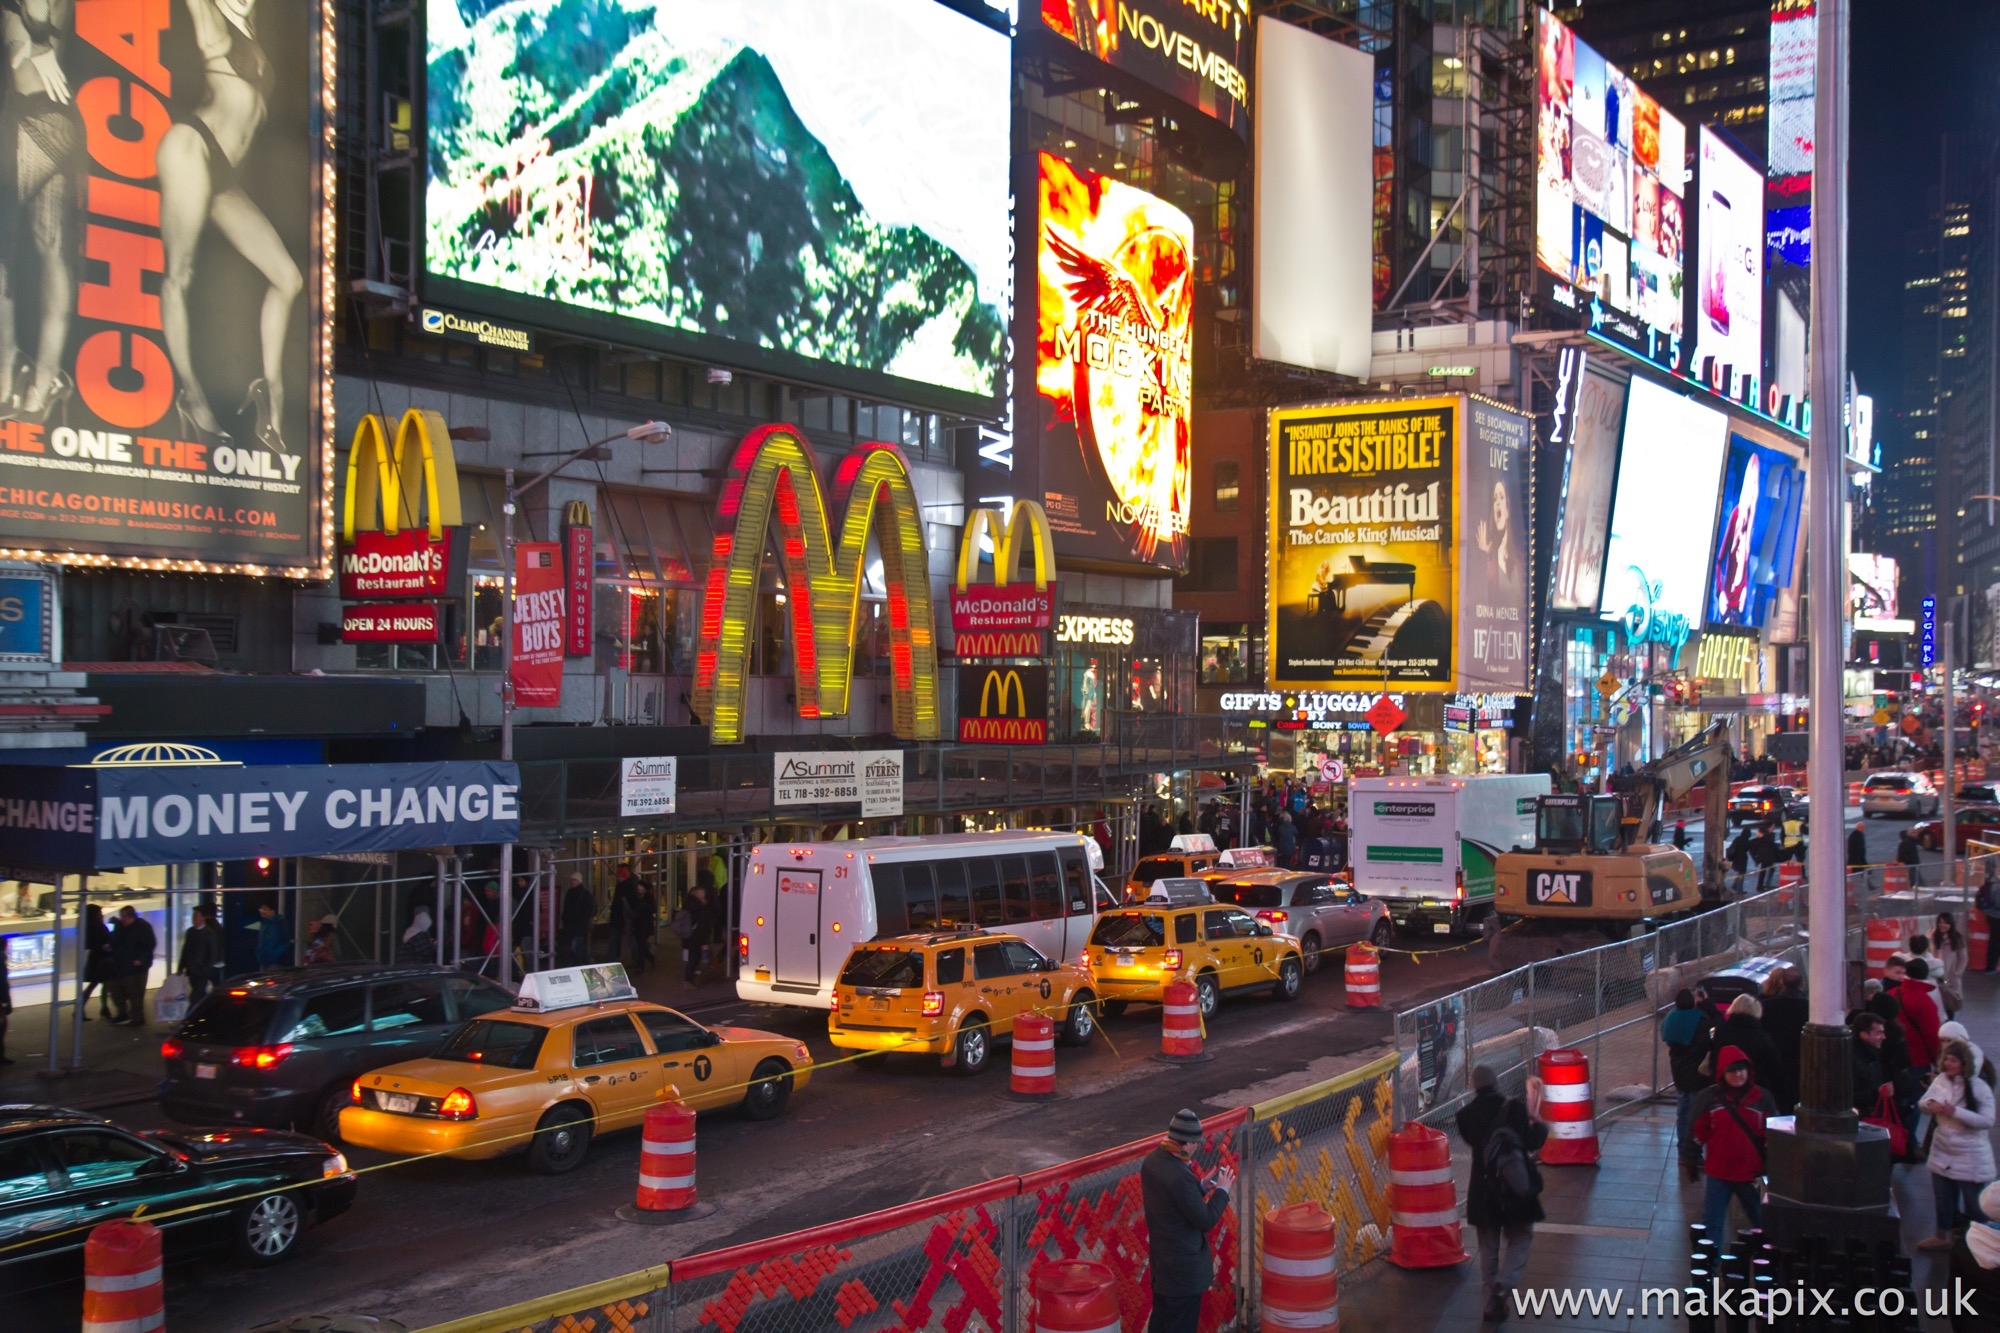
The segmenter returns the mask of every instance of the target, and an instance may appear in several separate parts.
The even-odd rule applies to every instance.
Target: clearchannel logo
[[[419,327],[425,333],[525,353],[533,351],[532,333],[524,328],[498,324],[488,320],[470,318],[433,307],[422,307],[419,312]]]

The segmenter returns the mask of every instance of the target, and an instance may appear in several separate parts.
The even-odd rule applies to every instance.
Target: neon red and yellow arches
[[[876,522],[888,599],[893,723],[898,738],[920,740],[940,737],[936,642],[921,509],[903,453],[891,443],[865,442],[841,461],[834,475],[834,501],[841,509],[838,543],[832,541],[814,450],[794,427],[774,424],[747,434],[733,456],[717,510],[716,534],[704,594],[692,701],[696,714],[706,720],[716,743],[741,742],[750,632],[766,535],[773,534],[788,593],[785,610],[792,618],[796,702],[801,718],[845,716],[849,708],[853,648],[859,627],[862,563],[871,524]]]
[[[395,430],[393,451],[383,417],[372,413],[362,416],[351,442],[343,507],[342,540],[352,542],[358,530],[377,529],[393,537],[405,525],[419,522],[418,500],[427,501],[422,517],[432,541],[441,540],[447,527],[460,526],[462,519],[455,457],[446,423],[437,412],[412,408],[405,413]]]

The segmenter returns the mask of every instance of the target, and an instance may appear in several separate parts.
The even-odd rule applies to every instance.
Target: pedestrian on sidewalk
[[[1865,829],[1858,824],[1850,832],[1847,839],[1846,863],[1849,870],[1865,869],[1869,864]]]
[[[2000,1333],[2000,1226],[1988,1220],[1970,1224],[1960,1233],[1953,1246],[1949,1269],[1954,1291],[1963,1290],[1970,1292],[1968,1305],[1973,1313],[1966,1315],[1953,1314],[1952,1325],[1953,1333]],[[1989,1219],[2000,1217],[2000,1182],[1988,1185],[1981,1191],[1978,1200],[1982,1214]]]
[[[432,915],[427,905],[419,899],[415,904],[408,923],[400,938],[396,956],[397,961],[405,963],[433,962],[436,957],[436,940]]]
[[[338,961],[336,940],[338,925],[337,917],[329,914],[316,923],[308,942],[303,961],[308,966],[330,965]]]
[[[1512,1291],[1522,1280],[1532,1243],[1534,1224],[1546,1219],[1539,1197],[1543,1183],[1533,1157],[1547,1139],[1547,1127],[1540,1122],[1538,1106],[1501,1095],[1493,1068],[1479,1064],[1471,1073],[1474,1098],[1457,1116],[1457,1130],[1471,1150],[1472,1168],[1466,1203],[1466,1217],[1478,1234],[1484,1323],[1504,1323]],[[1540,1101],[1539,1080],[1529,1079],[1528,1103]]]
[[[1738,831],[1726,849],[1726,858],[1735,876],[1735,888],[1739,893],[1744,889],[1751,855],[1752,837],[1750,829],[1746,826]]]
[[[1202,1298],[1214,1282],[1214,1268],[1209,1235],[1221,1220],[1235,1182],[1235,1170],[1225,1163],[1204,1179],[1191,1159],[1204,1138],[1199,1117],[1189,1108],[1176,1112],[1161,1143],[1145,1158],[1140,1172],[1144,1215],[1148,1232],[1152,1312],[1147,1333],[1197,1333]]]
[[[1778,1063],[1767,1081],[1783,1115],[1791,1113],[1799,1096],[1799,1076],[1803,1029],[1809,1019],[1809,1006],[1797,968],[1787,966],[1776,969],[1767,977],[1762,989],[1762,1026],[1771,1043]]]
[[[1940,1047],[1954,1040],[1966,1043],[1972,1057],[1968,1067],[1991,1088],[1995,1088],[2000,1077],[1990,1059],[1986,1057],[1980,1045],[1972,1039],[1965,1025],[1954,1020],[1941,1024],[1939,1030]]]
[[[1756,1183],[1766,1170],[1766,1119],[1777,1111],[1771,1095],[1757,1084],[1751,1060],[1738,1046],[1723,1045],[1717,1055],[1718,1082],[1698,1095],[1693,1111],[1693,1134],[1704,1150],[1703,1165],[1706,1181],[1702,1218],[1710,1238],[1724,1242],[1732,1198],[1740,1202],[1753,1227],[1761,1223],[1761,1204]]]
[[[1942,973],[1938,976],[1939,995],[1947,1018],[1952,1018],[1963,1005],[1963,979],[1969,960],[1968,942],[1957,928],[1953,914],[1949,912],[1940,912],[1931,935],[1932,952]]]
[[[638,886],[630,863],[622,863],[617,867],[609,915],[611,946],[608,962],[622,962],[626,941],[636,935],[639,906]]]
[[[1700,1149],[1691,1136],[1691,1114],[1695,1097],[1712,1083],[1712,1079],[1701,1072],[1701,1066],[1713,1049],[1714,1020],[1711,1014],[1699,1005],[1692,989],[1682,988],[1677,992],[1674,1009],[1667,1015],[1662,1028],[1662,1042],[1668,1046],[1670,1068],[1677,1093],[1676,1138],[1677,1153],[1687,1179],[1692,1184],[1700,1179]]]
[[[212,922],[209,908],[195,905],[190,912],[190,925],[183,939],[177,973],[187,979],[190,1009],[201,1002],[218,978],[218,970],[223,962],[223,939],[220,931]]]
[[[11,994],[8,971],[7,948],[10,936],[0,934],[0,1068],[15,1062],[5,1054],[5,1038],[12,1007]]]
[[[1966,1042],[1948,1041],[1938,1059],[1938,1072],[1918,1104],[1920,1110],[1935,1117],[1927,1161],[1932,1180],[1935,1207],[1933,1236],[1917,1245],[1921,1251],[1948,1250],[1962,1211],[1974,1222],[1986,1221],[1977,1194],[1995,1177],[1995,1160],[1991,1142],[1995,1105],[1994,1092],[1976,1077],[1974,1057]]]
[[[659,904],[656,893],[651,883],[643,878],[637,880],[638,888],[632,925],[633,967],[635,974],[647,972],[654,966]]]
[[[1896,853],[1896,862],[1908,868],[1910,885],[1913,889],[1919,885],[1919,869],[1921,861],[1921,850],[1913,832],[1907,827],[1900,833]]]
[[[1488,911],[1482,918],[1480,924],[1480,932],[1485,942],[1488,965],[1498,972],[1502,967],[1501,952],[1503,928],[1497,911]]]
[[[1865,1117],[1874,1113],[1883,1089],[1888,1088],[1894,1098],[1894,1072],[1890,1066],[1886,1049],[1887,1025],[1881,1015],[1865,1010],[1857,1010],[1847,1018],[1852,1035],[1851,1057],[1852,1101],[1858,1114]]]
[[[151,924],[139,916],[133,906],[127,905],[119,910],[117,928],[112,937],[114,976],[111,984],[116,1015],[114,1023],[137,1027],[147,1026],[144,1003],[150,969],[156,952],[157,940]]]
[[[289,922],[273,903],[265,902],[257,907],[259,919],[247,928],[257,931],[255,955],[258,971],[270,970],[288,966],[292,960],[293,944]]]
[[[1761,1000],[1749,994],[1741,994],[1732,999],[1714,1035],[1714,1048],[1719,1051],[1723,1046],[1736,1046],[1751,1061],[1764,1088],[1770,1090],[1780,1058],[1763,1025],[1763,1008]],[[1710,1067],[1719,1071],[1719,1064]]]
[[[717,927],[717,916],[710,899],[711,891],[709,872],[704,869],[699,873],[696,885],[690,890],[676,921],[677,931],[682,943],[684,960],[684,981],[690,985],[699,983]]]
[[[1901,983],[1890,988],[1901,1007],[1900,1017],[1913,1066],[1922,1069],[1934,1069],[1939,1054],[1938,1029],[1942,1020],[1929,976],[1929,964],[1922,958],[1911,958],[1904,967],[1904,978]]]
[[[589,936],[596,912],[596,900],[580,873],[572,872],[565,890],[560,911],[560,929],[562,947],[559,965],[580,966],[590,962]]]
[[[85,906],[83,936],[85,985],[77,1011],[84,1021],[89,1021],[88,1002],[93,991],[99,991],[100,1018],[111,1018],[113,994],[110,984],[115,974],[111,951],[112,932],[103,919],[103,908],[94,902]]]

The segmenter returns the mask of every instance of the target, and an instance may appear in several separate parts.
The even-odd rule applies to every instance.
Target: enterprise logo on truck
[[[1373,813],[1379,817],[1431,818],[1436,816],[1436,806],[1434,802],[1422,801],[1375,801],[1373,805]]]

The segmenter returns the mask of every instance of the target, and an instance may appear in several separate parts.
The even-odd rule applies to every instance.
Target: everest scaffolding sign
[[[773,804],[776,808],[859,803],[862,818],[893,817],[903,814],[903,753],[898,749],[834,752],[780,752],[773,755]]]
[[[0,768],[0,863],[77,870],[269,857],[315,856],[515,842],[520,833],[518,769],[510,762],[460,761],[369,765],[253,766],[213,763],[166,766],[98,767],[13,766]]]

